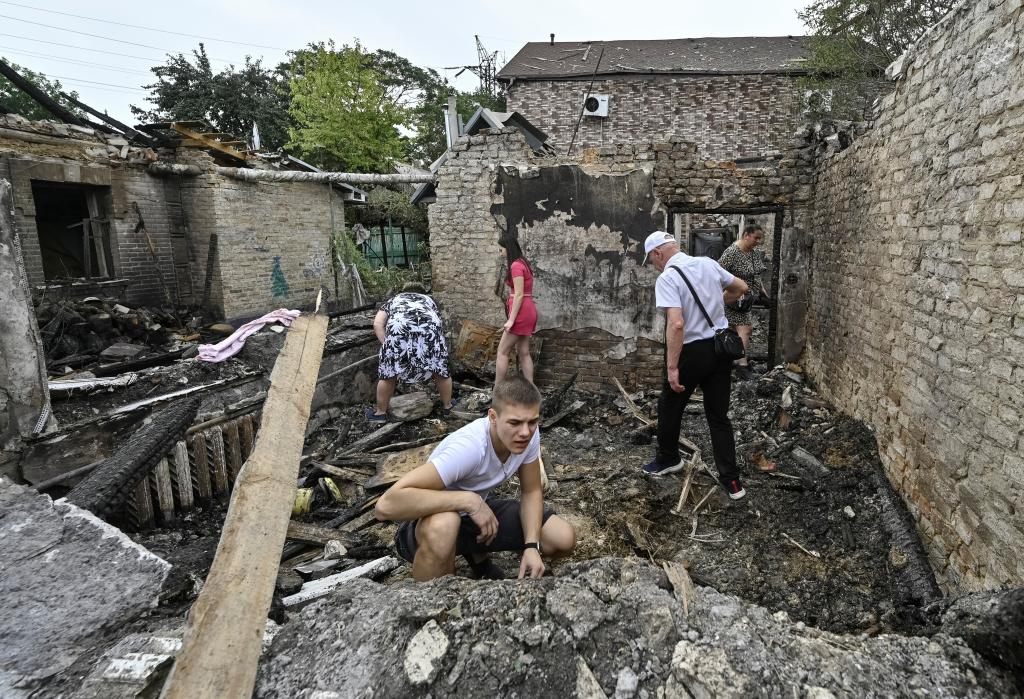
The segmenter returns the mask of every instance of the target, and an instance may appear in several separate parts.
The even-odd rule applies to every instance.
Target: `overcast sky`
[[[515,2],[486,0],[459,3],[333,0],[177,0],[171,3],[53,0],[0,0],[0,54],[19,64],[60,79],[65,88],[77,91],[83,101],[133,125],[129,104],[144,105],[146,93],[140,86],[152,81],[148,68],[160,64],[167,53],[188,52],[204,40],[216,70],[231,62],[241,65],[246,55],[263,58],[265,65],[277,65],[289,50],[330,38],[340,45],[357,39],[368,49],[388,48],[417,64],[434,68],[462,89],[474,89],[477,79],[467,72],[455,81],[454,73],[443,68],[476,63],[475,33],[489,51],[500,51],[509,60],[527,41],[546,41],[552,31],[558,41],[677,38],[711,36],[768,36],[806,33],[795,12],[811,0],[632,0],[519,0]]]

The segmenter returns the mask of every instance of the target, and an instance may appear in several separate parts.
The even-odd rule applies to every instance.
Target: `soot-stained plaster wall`
[[[540,319],[538,329],[573,330],[596,327],[623,338],[646,337],[660,340],[653,304],[653,272],[642,268],[642,242],[648,233],[665,227],[664,213],[655,203],[650,172],[640,169],[618,174],[589,172],[578,166],[565,164],[539,168],[501,167],[496,172],[496,200],[490,211],[507,233],[518,238],[536,276],[535,299]]]

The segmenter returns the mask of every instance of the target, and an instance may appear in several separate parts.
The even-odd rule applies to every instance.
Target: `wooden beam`
[[[0,74],[32,98],[57,118],[67,123],[79,126],[88,127],[88,123],[61,105],[39,89],[36,85],[24,78],[6,63],[0,59]]]
[[[120,131],[125,135],[132,139],[138,140],[147,145],[154,145],[155,138],[136,130],[109,116],[81,102],[65,92],[60,92],[61,96],[69,102],[86,112],[98,118],[102,121]]]
[[[436,181],[436,175],[430,173],[422,174],[347,173],[343,172],[310,172],[267,170],[248,168],[235,168],[218,166],[215,171],[221,175],[245,181],[256,182],[307,182],[355,185],[364,184],[384,185],[389,184],[413,184]]]
[[[271,600],[294,499],[305,430],[325,342],[328,318],[323,315],[299,317],[287,332],[285,344],[275,364],[255,448],[238,476],[213,565],[202,589],[189,614],[181,650],[161,695],[162,699],[192,699],[251,696],[254,687],[263,631]]]
[[[203,147],[211,149],[240,161],[247,162],[247,155],[214,139],[205,138],[201,132],[195,130],[192,127],[194,123],[188,122],[172,122],[171,129],[187,138],[192,139],[201,143]]]

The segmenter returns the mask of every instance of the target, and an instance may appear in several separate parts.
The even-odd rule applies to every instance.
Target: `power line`
[[[1,36],[29,41],[36,43],[42,43],[76,49],[90,51],[119,56],[149,61],[159,61],[163,58],[137,56],[99,49],[88,47],[71,45],[61,42],[49,41],[5,33],[0,33]]]
[[[159,47],[115,38],[81,31],[33,21],[11,16],[0,14],[0,18],[3,18],[58,30],[80,35],[112,41],[129,45],[152,49],[167,53],[178,53]],[[213,59],[226,62],[234,62],[227,59]]]
[[[71,82],[92,84],[102,86],[119,88],[120,89],[146,92],[147,90],[142,87],[133,87],[89,80],[66,76],[49,75],[48,77],[60,80],[71,81]]]
[[[11,47],[0,46],[0,52],[16,55],[23,55],[50,60],[65,62],[88,67],[98,68],[125,73],[151,75],[148,71],[127,69],[86,61],[54,56]]]
[[[125,23],[52,10],[34,7],[4,0],[0,0],[0,4],[8,5],[33,10],[109,24],[187,37],[252,47],[284,51],[289,50],[279,47],[255,44],[233,40],[202,36],[168,30]]]

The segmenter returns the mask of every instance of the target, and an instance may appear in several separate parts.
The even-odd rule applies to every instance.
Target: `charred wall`
[[[780,356],[795,359],[803,348],[803,316],[807,283],[806,207],[810,197],[812,149],[809,133],[800,134],[791,142],[788,156],[741,167],[730,161],[709,161],[699,156],[695,145],[685,142],[617,146],[586,150],[574,160],[534,156],[518,131],[503,130],[462,139],[438,174],[437,201],[429,209],[435,293],[453,321],[453,333],[465,318],[498,325],[504,322],[504,307],[495,292],[502,271],[497,242],[501,234],[516,235],[535,272],[535,300],[540,315],[539,332],[545,342],[537,377],[540,381],[564,379],[576,371],[590,387],[610,386],[612,377],[653,385],[661,383],[662,317],[654,308],[653,290],[656,272],[642,266],[642,240],[653,230],[666,229],[667,214],[676,210],[709,211],[784,211],[783,262],[788,269],[780,307]]]

